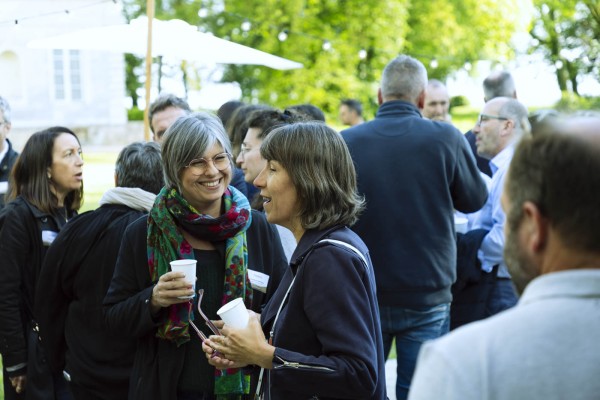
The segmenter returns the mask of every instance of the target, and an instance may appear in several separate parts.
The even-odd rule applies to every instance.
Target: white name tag
[[[7,193],[8,189],[8,182],[4,181],[5,182],[0,182],[0,194],[4,194]]]
[[[251,283],[252,288],[256,290],[260,291],[265,294],[268,286],[270,276],[260,272],[254,270],[248,269],[248,276]]]
[[[46,246],[50,246],[57,236],[58,232],[51,231],[47,230],[43,230],[42,233],[42,240],[44,245]]]

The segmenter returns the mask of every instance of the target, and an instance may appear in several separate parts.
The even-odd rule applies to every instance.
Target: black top
[[[225,275],[225,271],[223,267],[225,260],[216,250],[202,250],[194,249],[194,253],[197,263],[197,270],[196,292],[202,288],[204,292],[201,304],[202,310],[209,319],[214,320],[219,319],[216,312],[221,307],[222,289]],[[208,393],[214,393],[214,368],[210,366],[202,350],[201,341],[193,329],[189,329],[191,340],[185,344],[187,348],[182,373],[179,379],[178,390],[189,392]],[[197,310],[198,294],[193,298],[194,323],[207,337],[213,334],[207,326]]]
[[[10,372],[9,376],[18,376],[24,373],[27,360],[27,345],[25,341],[27,326],[35,316],[33,309],[35,298],[35,288],[47,249],[58,233],[65,220],[56,216],[41,212],[20,196],[5,206],[0,215],[0,225],[2,229],[0,235],[0,257],[2,269],[2,279],[0,279],[0,350],[2,354],[4,367],[8,368],[17,366],[21,367]],[[72,217],[74,212],[70,211],[68,217]]]

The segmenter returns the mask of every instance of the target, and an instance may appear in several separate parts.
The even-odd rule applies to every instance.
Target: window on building
[[[83,98],[82,90],[81,67],[81,59],[79,50],[62,50],[54,49],[53,54],[54,80],[54,97],[58,100],[68,100],[77,101]]]

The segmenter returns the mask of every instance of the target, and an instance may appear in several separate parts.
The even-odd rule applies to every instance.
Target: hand
[[[26,375],[20,375],[22,376],[18,376],[10,378],[9,378],[11,383],[17,394],[23,393],[25,391],[26,379]]]
[[[272,360],[275,348],[267,343],[261,327],[259,315],[251,311],[248,311],[250,315],[248,326],[243,329],[237,329],[229,327],[226,324],[221,330],[222,336],[211,336],[205,342],[206,345],[213,348],[223,355],[218,362],[223,362],[223,360],[232,361],[240,365],[255,364],[265,368],[272,368]],[[223,365],[228,365],[225,361]]]
[[[234,361],[226,359],[223,355],[217,352],[211,347],[205,342],[202,343],[202,348],[209,363],[211,365],[220,370],[232,368],[242,368],[248,364],[238,363]]]
[[[161,276],[152,291],[151,305],[154,312],[158,312],[161,308],[170,306],[174,304],[184,303],[189,301],[189,299],[181,299],[178,297],[188,297],[194,295],[193,286],[184,280],[185,276],[182,272],[173,272],[171,271]]]

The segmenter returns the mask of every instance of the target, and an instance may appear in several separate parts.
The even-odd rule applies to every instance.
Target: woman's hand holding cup
[[[193,285],[186,281],[184,272],[168,272],[160,277],[157,283],[153,288],[151,301],[152,311],[156,313],[162,308],[175,304],[187,302],[194,294]]]

